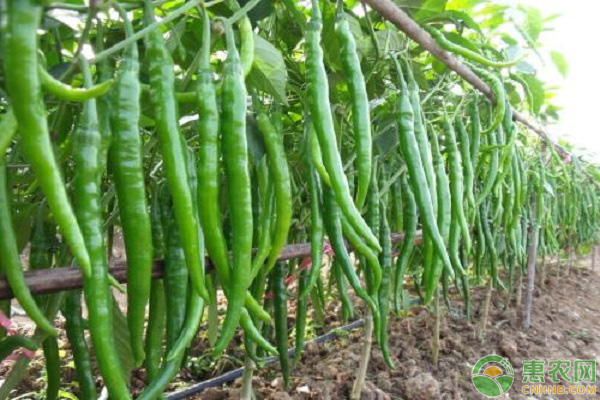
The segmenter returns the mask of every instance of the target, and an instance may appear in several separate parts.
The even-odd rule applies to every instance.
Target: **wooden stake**
[[[535,275],[539,230],[539,221],[533,219],[530,226],[529,231],[530,238],[528,246],[527,271],[527,283],[525,297],[525,302],[523,310],[523,320],[522,324],[524,329],[529,329],[531,325],[531,311],[533,303],[533,297],[535,282]],[[534,204],[533,203],[534,216],[537,211],[537,201],[534,196],[533,200]]]
[[[364,386],[368,364],[369,364],[372,344],[373,328],[373,321],[371,311],[368,312],[365,318],[365,326],[362,351],[359,366],[352,390],[350,400],[360,400],[362,390]]]

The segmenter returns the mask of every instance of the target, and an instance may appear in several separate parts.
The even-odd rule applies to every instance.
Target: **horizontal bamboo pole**
[[[72,290],[82,288],[83,284],[82,274],[79,267],[74,266],[72,267],[61,267],[49,269],[38,269],[25,272],[25,280],[28,287],[33,295],[49,294],[66,290]],[[303,243],[285,246],[282,250],[279,260],[283,261],[303,257],[310,256],[310,243]],[[114,264],[109,270],[113,277],[120,283],[127,283],[126,261],[122,261]],[[0,278],[0,300],[9,299],[14,297],[6,278]],[[162,278],[164,272],[163,268],[164,264],[164,260],[156,260],[153,265],[152,278],[157,279]],[[401,242],[404,236],[404,233],[393,233],[391,242],[396,243]],[[416,245],[421,243],[420,231],[415,241]],[[207,258],[207,270],[212,270],[212,265]]]

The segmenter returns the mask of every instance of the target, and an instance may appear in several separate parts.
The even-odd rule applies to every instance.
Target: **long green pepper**
[[[151,102],[154,106],[156,125],[169,190],[173,197],[174,213],[180,230],[183,248],[185,253],[185,264],[188,269],[193,288],[203,299],[208,300],[208,295],[204,282],[204,274],[199,246],[198,227],[198,219],[194,211],[192,195],[189,185],[186,161],[186,152],[179,128],[178,113],[178,105],[175,96],[174,85],[173,61],[165,45],[164,40],[159,30],[154,30],[147,36],[146,45],[146,57],[151,88],[150,93]],[[147,23],[151,23],[154,18],[154,11],[151,1],[145,1],[145,16]]]
[[[257,120],[258,126],[263,136],[268,159],[269,172],[274,186],[276,219],[272,234],[271,247],[266,267],[267,273],[274,266],[280,254],[281,250],[286,243],[291,223],[292,213],[292,200],[290,176],[283,143],[282,132],[278,131],[273,125],[269,117],[263,113],[259,113]]]
[[[401,152],[407,164],[411,184],[420,213],[425,230],[429,234],[437,252],[441,258],[444,266],[449,272],[453,276],[452,266],[444,242],[437,225],[431,195],[427,181],[417,141],[415,136],[414,123],[415,116],[413,110],[409,97],[407,86],[403,76],[401,66],[397,64],[398,77],[401,90],[398,96],[397,103],[398,130],[400,143]]]
[[[145,356],[143,340],[146,307],[150,294],[153,249],[151,223],[146,198],[143,164],[142,141],[138,126],[140,117],[140,84],[138,79],[139,69],[138,53],[136,43],[132,43],[124,52],[116,76],[115,84],[112,92],[114,108],[111,114],[112,141],[109,152],[110,168],[114,178],[127,259],[128,292],[127,319],[135,365],[140,366]],[[130,37],[133,33],[133,29],[125,11],[119,6],[118,9],[125,22],[126,35]]]
[[[371,231],[352,200],[347,179],[344,173],[341,159],[338,148],[329,99],[329,86],[323,60],[323,52],[320,46],[322,26],[320,8],[317,0],[312,0],[311,17],[306,35],[306,65],[308,85],[308,93],[310,110],[321,151],[323,162],[342,212],[356,233],[374,249],[380,252],[381,248],[378,242],[377,238]]]
[[[120,364],[120,359],[115,345],[113,328],[112,299],[109,286],[107,255],[103,239],[100,174],[101,168],[100,158],[101,146],[101,137],[98,127],[96,100],[87,100],[84,105],[78,129],[75,134],[74,143],[75,176],[74,180],[76,213],[92,262],[91,276],[84,277],[84,292],[88,310],[90,331],[98,365],[111,398],[120,400],[131,398]],[[91,86],[91,78],[87,62],[81,59],[81,68],[83,72],[85,86]]]
[[[343,9],[340,7],[336,15],[335,30],[340,48],[340,55],[345,79],[347,83],[351,98],[352,112],[356,158],[357,186],[355,201],[357,209],[362,208],[370,185],[372,165],[372,150],[371,127],[369,108],[369,102],[367,94],[365,79],[362,72],[355,39],[352,33]],[[340,6],[344,2],[338,2]]]
[[[80,265],[85,275],[89,276],[91,272],[90,259],[82,232],[69,201],[65,186],[54,153],[46,121],[47,115],[41,92],[41,84],[38,73],[37,34],[42,15],[42,4],[34,0],[25,0],[21,1],[9,1],[6,8],[7,22],[3,27],[5,80],[21,139],[21,149],[29,162],[46,197],[50,208],[63,236]]]
[[[224,65],[222,91],[222,132],[223,156],[227,181],[228,195],[232,240],[232,250],[233,254],[227,311],[221,334],[214,348],[214,354],[220,354],[232,339],[240,318],[242,307],[245,301],[245,293],[251,284],[252,276],[252,261],[251,257],[253,237],[253,224],[250,175],[248,168],[248,158],[246,132],[246,90],[242,68],[231,25],[225,24],[228,55]]]

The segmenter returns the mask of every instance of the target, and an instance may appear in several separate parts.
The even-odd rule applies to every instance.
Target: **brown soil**
[[[431,362],[431,335],[434,321],[423,308],[414,308],[410,317],[391,317],[389,329],[391,353],[396,365],[395,370],[387,370],[378,347],[374,346],[362,399],[369,400],[401,399],[406,400],[467,399],[483,399],[471,383],[471,371],[476,361],[487,354],[498,354],[508,359],[514,368],[515,384],[501,399],[584,399],[592,396],[564,395],[525,395],[521,393],[523,360],[556,360],[571,361],[579,359],[600,360],[600,276],[597,271],[589,271],[590,259],[582,259],[569,277],[557,279],[553,271],[549,273],[544,293],[536,289],[532,327],[527,333],[520,328],[521,313],[512,303],[506,308],[506,294],[494,293],[485,338],[479,339],[480,308],[483,302],[484,288],[473,291],[473,321],[466,321],[461,313],[462,306],[457,296],[452,297],[452,310],[443,309],[445,313],[441,328],[441,346],[438,369],[433,369]],[[361,346],[362,327],[347,335],[320,345],[308,344],[301,363],[293,370],[289,390],[284,392],[277,364],[273,364],[260,370],[253,382],[257,398],[262,400],[311,399],[348,399],[358,365]],[[170,387],[169,392],[183,388],[241,366],[243,356],[239,338],[230,348],[229,356],[212,363],[207,357],[209,347],[204,326],[199,338],[189,352],[188,363]],[[43,356],[39,350],[30,367],[28,376],[14,395],[19,396],[27,393],[37,397],[45,388]],[[76,394],[74,384],[75,376],[68,344],[61,328],[62,390]],[[240,379],[226,387],[208,389],[192,398],[212,400],[239,399]],[[330,301],[326,314],[324,327],[309,326],[309,334],[320,334],[342,324],[339,320],[339,304]],[[33,328],[27,317],[12,316],[13,326],[21,334],[31,333]],[[133,371],[132,386],[137,393],[143,388],[144,370]],[[0,381],[5,378],[12,361],[0,362]],[[290,328],[293,324],[294,306],[290,303]],[[546,364],[545,376],[548,381],[548,368]]]
[[[470,323],[463,318],[458,300],[454,299],[451,313],[446,310],[441,329],[441,346],[438,369],[434,369],[431,362],[431,336],[433,321],[427,312],[416,310],[415,315],[407,318],[393,317],[390,323],[390,348],[397,369],[391,371],[386,368],[379,350],[374,348],[362,399],[369,400],[401,399],[410,400],[463,399],[485,399],[474,387],[471,381],[471,370],[478,359],[489,354],[498,354],[508,359],[514,368],[515,381],[511,389],[499,398],[508,399],[581,399],[596,397],[588,395],[522,395],[523,360],[546,360],[545,381],[549,381],[547,361],[600,360],[600,275],[587,269],[579,269],[569,277],[557,279],[551,272],[544,293],[536,289],[531,330],[521,330],[521,312],[514,309],[514,304],[505,310],[506,295],[494,293],[485,339],[479,339],[479,310],[483,302],[483,289],[475,291],[473,305],[475,315]],[[301,364],[293,371],[289,390],[284,392],[277,365],[265,368],[254,379],[253,383],[258,399],[284,400],[289,399],[348,399],[359,361],[362,329],[358,329],[348,336],[320,345],[308,346]],[[195,399],[219,400],[239,398],[240,379],[229,387],[209,389],[197,395]],[[581,267],[588,268],[589,260],[579,261]]]

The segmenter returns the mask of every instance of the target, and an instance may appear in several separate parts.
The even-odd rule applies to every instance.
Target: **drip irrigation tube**
[[[175,392],[166,395],[167,399],[172,400],[178,400],[187,398],[209,388],[218,387],[235,380],[243,375],[245,367],[241,367],[214,378],[198,383],[188,388]],[[339,336],[337,332],[341,330],[347,331],[351,331],[358,328],[364,324],[364,319],[358,319],[346,325],[334,329],[325,334],[314,339],[305,344],[314,343],[320,344],[331,340]],[[272,356],[265,359],[264,365],[270,364],[278,360],[278,356]],[[294,348],[288,350],[288,356],[292,358],[297,350]]]

